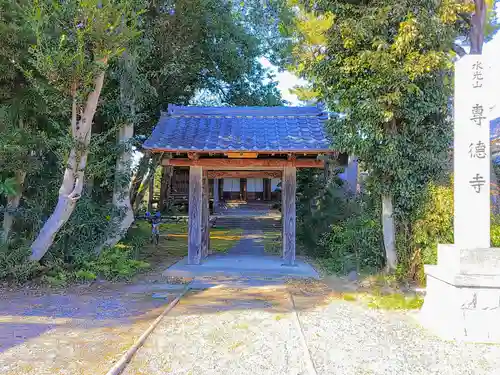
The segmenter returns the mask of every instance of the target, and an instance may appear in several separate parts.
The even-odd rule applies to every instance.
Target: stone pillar
[[[213,197],[214,201],[213,206],[214,213],[216,213],[219,205],[219,179],[217,178],[214,179],[213,190]]]
[[[209,184],[206,172],[203,172],[203,180],[202,203],[202,258],[206,258],[209,253],[209,219],[210,215],[209,210]]]
[[[202,167],[190,167],[189,178],[189,211],[188,234],[188,264],[193,265],[200,264],[202,255],[202,222],[203,210],[202,206],[203,180]]]
[[[283,257],[285,265],[292,266],[295,264],[296,248],[296,167],[285,167],[283,172],[282,183],[282,214],[283,220],[282,224],[283,228],[283,237],[282,241],[283,247]]]
[[[423,325],[444,338],[476,342],[500,343],[500,248],[490,248],[490,159],[488,110],[489,106],[487,64],[483,56],[469,55],[461,58],[455,65],[454,142],[454,245],[438,245],[437,265],[425,265],[425,273],[427,277],[426,295],[419,317]]]

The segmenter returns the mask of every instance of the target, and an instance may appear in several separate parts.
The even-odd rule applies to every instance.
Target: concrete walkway
[[[202,265],[188,265],[186,257],[166,270],[163,274],[164,276],[185,277],[214,276],[243,276],[281,277],[286,276],[304,278],[319,278],[318,274],[311,265],[299,259],[296,261],[296,265],[292,267],[283,265],[282,257],[267,255],[264,250],[263,237],[263,232],[259,230],[248,230],[244,232],[242,240],[226,254],[222,255],[212,255],[202,261]]]

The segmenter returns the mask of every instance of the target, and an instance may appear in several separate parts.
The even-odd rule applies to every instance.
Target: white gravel
[[[500,345],[470,344],[443,341],[434,337],[421,328],[410,313],[369,309],[356,303],[343,301],[333,301],[328,306],[299,314],[308,345],[318,374],[340,374],[344,375],[389,374],[427,375],[431,374],[448,375],[461,375],[470,374],[479,375],[500,374]]]
[[[299,327],[295,324],[288,293],[283,291],[266,295],[257,291],[238,291],[224,292],[220,294],[200,294],[182,301],[159,325],[133,359],[123,374],[130,375],[161,375],[165,374],[202,375],[223,374],[246,375],[311,375],[311,369],[307,367],[306,354],[299,335]],[[463,375],[468,374],[487,375],[500,374],[500,345],[461,344],[439,340],[425,331],[408,312],[372,310],[356,302],[333,300],[327,304],[308,310],[301,310],[298,314],[316,372],[320,375],[383,375],[407,374],[412,375]]]
[[[148,374],[153,375],[173,374],[208,375],[216,374],[255,375],[292,375],[307,374],[297,329],[290,314],[285,315],[256,310],[251,311],[229,311],[215,314],[201,315],[190,315],[164,319],[133,359],[123,374],[128,375]]]

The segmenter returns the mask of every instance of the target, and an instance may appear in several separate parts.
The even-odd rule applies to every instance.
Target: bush
[[[91,272],[95,272],[108,280],[128,279],[141,270],[150,267],[149,263],[133,259],[132,255],[133,247],[129,245],[119,244],[111,248],[106,249],[102,252],[96,261],[90,263],[88,271]]]
[[[491,246],[494,247],[500,247],[500,215],[496,215],[492,216],[490,232],[491,240]]]
[[[97,278],[96,274],[90,271],[84,270],[78,270],[75,274],[76,279],[83,282],[92,281],[96,279]]]
[[[329,181],[326,180],[323,172],[311,169],[305,169],[300,171],[298,175],[297,230],[297,240],[301,246],[306,252],[310,256],[322,258],[330,256],[330,251],[328,246],[324,239],[325,235],[330,232],[332,225],[340,222],[349,216],[350,206],[346,195],[342,186],[342,182],[336,175]]]
[[[28,260],[30,252],[30,248],[21,243],[15,243],[13,244],[7,244],[0,246],[0,280],[4,280],[16,283],[24,283],[39,274],[43,267],[37,262],[33,262]]]
[[[345,219],[331,225],[331,231],[325,234],[322,243],[329,249],[328,260],[324,259],[322,263],[328,271],[338,273],[347,273],[353,270],[360,272],[365,272],[376,271],[382,268],[384,264],[384,253],[382,245],[382,232],[379,215],[377,215],[377,211],[373,209],[367,201],[365,196],[365,199],[360,198],[349,202],[351,215]]]
[[[436,264],[437,260],[437,245],[440,243],[453,243],[453,217],[454,213],[453,202],[453,185],[438,186],[431,183],[426,196],[426,201],[420,214],[413,226],[412,236],[413,260],[413,266],[418,273],[416,276],[417,281],[423,281],[423,264]],[[409,267],[413,267],[410,263]]]
[[[61,271],[52,276],[50,275],[43,275],[41,279],[42,282],[51,286],[52,287],[63,287],[67,285],[68,281],[68,276],[66,272]]]

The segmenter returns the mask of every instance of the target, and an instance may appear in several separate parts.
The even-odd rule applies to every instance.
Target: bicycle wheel
[[[159,243],[159,235],[157,232],[154,237],[155,239],[155,245],[157,246]]]

